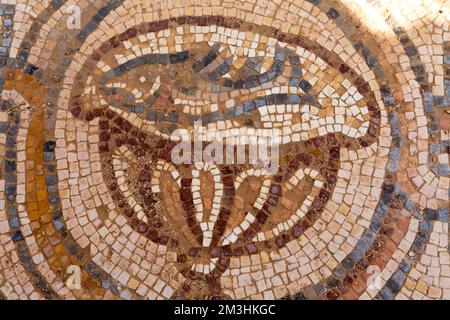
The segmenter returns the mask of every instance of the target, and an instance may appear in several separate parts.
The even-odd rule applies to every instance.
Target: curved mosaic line
[[[104,1],[94,6],[88,1],[52,1],[43,5],[29,0],[0,6],[1,35],[0,178],[0,299],[195,299],[216,298],[253,299],[450,299],[448,221],[449,175],[448,130],[449,10],[444,3],[408,5],[409,0],[393,2],[308,0],[291,3],[251,3],[228,10],[208,3],[182,5],[164,2]],[[277,136],[277,151],[267,149],[276,160],[275,171],[267,170],[267,155],[255,154],[255,146],[267,143],[267,136]]]

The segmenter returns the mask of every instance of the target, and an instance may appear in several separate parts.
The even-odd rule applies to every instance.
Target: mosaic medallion
[[[245,1],[96,1],[18,1],[0,6],[1,35],[0,190],[0,299],[450,299],[449,220],[449,58],[450,42],[448,5],[439,1],[394,1]]]

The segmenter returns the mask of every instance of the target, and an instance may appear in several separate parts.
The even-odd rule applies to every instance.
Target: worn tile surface
[[[442,0],[170,0],[1,0],[0,13],[0,299],[450,299],[449,215],[450,91],[450,4]],[[200,151],[207,149],[220,136],[234,142],[224,151],[234,159],[241,152],[249,155],[246,161],[177,163],[172,154],[201,122]],[[267,133],[279,132],[279,159],[276,171],[270,172],[250,160],[250,142],[242,142],[244,136]]]

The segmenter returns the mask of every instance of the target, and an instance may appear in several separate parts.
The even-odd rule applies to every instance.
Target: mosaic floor
[[[442,0],[91,0],[1,0],[0,11],[0,299],[450,299],[449,193],[450,113],[450,4]],[[198,129],[200,153],[226,136],[225,154],[232,160],[243,152],[245,161],[209,162],[203,159],[180,163],[174,160],[174,151]],[[250,137],[260,139],[265,133],[278,133],[278,164],[271,172],[259,161],[250,161]]]

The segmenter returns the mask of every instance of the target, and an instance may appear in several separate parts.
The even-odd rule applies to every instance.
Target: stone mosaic
[[[2,0],[0,6],[0,299],[48,299],[420,299],[450,299],[449,195],[450,191],[450,55],[450,3],[439,0],[248,0],[153,1],[123,0]],[[268,137],[276,137],[270,169],[260,153],[252,159],[254,145],[261,146]],[[180,147],[191,150],[179,161]],[[200,155],[211,155],[214,161],[196,157]]]

